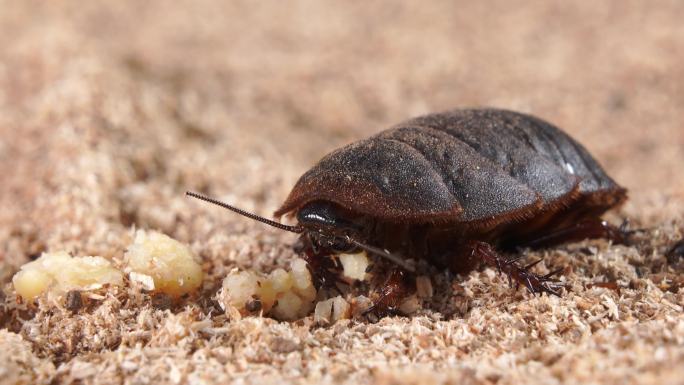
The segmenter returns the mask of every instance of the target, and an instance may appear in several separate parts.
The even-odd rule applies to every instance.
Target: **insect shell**
[[[221,205],[239,213],[285,230],[301,234],[296,249],[315,265],[332,254],[362,249],[390,259],[401,269],[410,270],[406,258],[423,259],[456,271],[464,271],[484,262],[499,269],[531,291],[557,294],[558,287],[550,276],[539,276],[509,259],[500,256],[497,251],[526,246],[544,246],[586,238],[606,237],[621,242],[623,233],[601,220],[600,215],[626,200],[626,190],[613,181],[584,147],[553,125],[529,115],[499,109],[466,109],[428,115],[411,119],[363,140],[347,145],[325,156],[300,178],[275,216],[292,215],[298,220],[296,226],[289,226],[257,216],[193,193],[189,194]]]

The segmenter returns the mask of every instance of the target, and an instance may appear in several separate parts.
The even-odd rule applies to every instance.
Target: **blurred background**
[[[182,193],[188,188],[212,194],[267,216],[280,204],[300,174],[331,149],[379,131],[412,116],[458,107],[491,106],[531,113],[557,124],[587,146],[616,180],[630,190],[631,200],[618,215],[647,226],[671,222],[684,214],[684,113],[684,1],[653,1],[550,2],[546,1],[317,2],[313,1],[105,1],[0,1],[0,238],[2,258],[16,266],[48,248],[64,248],[78,253],[111,256],[120,254],[131,225],[160,229],[183,241],[197,240],[231,249],[221,234],[265,233],[268,229],[186,199]]]

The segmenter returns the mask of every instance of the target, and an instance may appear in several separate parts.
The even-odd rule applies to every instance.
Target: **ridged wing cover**
[[[446,132],[470,146],[483,156],[500,166],[541,194],[545,200],[558,199],[574,180],[579,180],[579,192],[584,193],[624,190],[613,181],[584,147],[554,125],[533,116],[506,110],[494,109],[468,109],[428,115],[409,120],[405,124],[432,128]]]
[[[532,216],[540,210],[566,206],[580,197],[585,197],[587,203],[608,208],[624,200],[626,192],[611,179],[581,145],[552,125],[534,117],[505,110],[476,109],[452,111],[415,118],[363,141],[350,145],[332,153],[301,177],[283,206],[275,214],[279,216],[294,210],[313,200],[329,200],[353,211],[388,220],[479,222],[493,224]]]

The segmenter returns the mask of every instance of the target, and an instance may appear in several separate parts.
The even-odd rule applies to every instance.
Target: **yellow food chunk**
[[[277,293],[273,286],[273,284],[270,279],[262,278],[259,282],[259,287],[258,296],[262,303],[262,307],[265,312],[268,312],[274,304],[276,300]]]
[[[202,285],[203,273],[200,265],[195,259],[189,247],[161,233],[138,230],[133,243],[125,254],[125,261],[128,271],[150,276],[153,280],[155,289],[176,297],[196,290]]]
[[[351,280],[364,280],[366,276],[366,270],[370,263],[368,258],[365,252],[361,253],[353,254],[340,254],[339,257],[341,263],[343,267],[343,275],[347,278]]]
[[[293,284],[292,275],[281,268],[275,270],[269,275],[269,279],[273,285],[273,289],[277,292],[284,292],[289,291]]]
[[[123,285],[123,275],[121,271],[113,267],[111,262],[101,257],[76,257],[71,259],[71,263],[63,267],[62,270],[57,272],[57,279],[65,290],[80,289],[86,290],[100,288],[104,283],[109,283],[119,285]]]
[[[304,306],[303,300],[293,292],[285,292],[278,300],[277,304],[271,310],[272,315],[276,318],[282,320],[294,320],[300,317]]]
[[[48,289],[49,285],[54,284],[54,278],[49,274],[41,270],[35,269],[28,269],[26,270],[22,270],[16,273],[12,279],[16,292],[22,297],[30,301],[37,297]]]
[[[99,288],[106,284],[122,286],[123,282],[123,273],[112,266],[111,262],[104,258],[97,256],[71,257],[68,253],[63,251],[52,253],[43,253],[40,258],[21,267],[20,271],[15,274],[13,281],[15,289],[19,295],[28,300],[32,300],[44,292],[59,296],[70,290],[91,290]]]
[[[311,276],[306,263],[303,259],[295,259],[291,265],[291,274],[295,290],[305,290],[312,285]]]
[[[246,303],[254,299],[254,297],[258,295],[259,289],[257,276],[254,272],[248,271],[233,271],[223,281],[223,291],[228,294],[228,300],[231,305],[239,309],[243,309]]]
[[[307,266],[307,263],[302,259],[297,259],[292,262],[291,267],[292,269],[291,274],[293,281],[293,291],[299,295],[305,302],[312,302],[316,296],[316,291],[313,285],[312,278]]]
[[[294,288],[294,292],[301,297],[304,301],[309,302],[311,302],[315,300],[317,292],[316,291],[315,287],[311,284],[310,285],[304,288]]]

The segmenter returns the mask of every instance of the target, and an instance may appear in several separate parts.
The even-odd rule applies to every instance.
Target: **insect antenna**
[[[283,224],[257,215],[243,210],[212,198],[193,192],[187,190],[186,195],[188,196],[208,202],[222,207],[232,211],[241,215],[266,224],[280,229],[296,233],[302,233],[304,229],[300,226],[292,226]]]
[[[373,246],[367,245],[358,241],[348,237],[347,239],[352,243],[362,249],[368,252],[385,258],[399,266],[410,272],[415,272],[415,267],[407,262],[407,261],[397,256],[392,254],[387,251]]]

